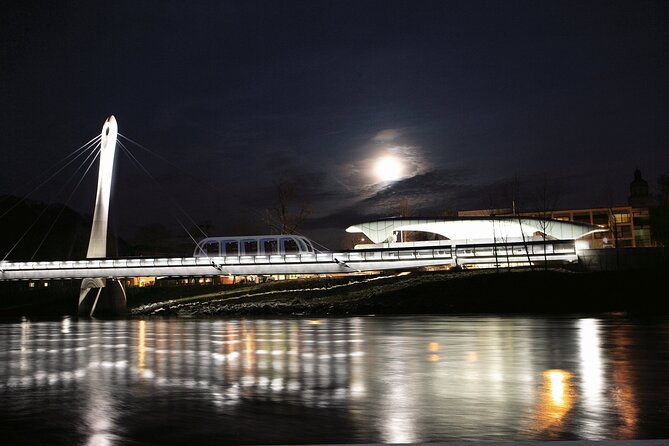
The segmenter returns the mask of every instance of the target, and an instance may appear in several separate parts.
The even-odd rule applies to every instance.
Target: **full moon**
[[[386,182],[395,181],[403,177],[403,175],[401,162],[397,158],[390,156],[385,156],[376,160],[374,167],[374,173],[380,181]]]

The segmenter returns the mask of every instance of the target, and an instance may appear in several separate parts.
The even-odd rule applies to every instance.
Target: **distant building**
[[[630,195],[628,199],[628,204],[634,208],[649,208],[655,206],[657,203],[649,193],[648,183],[641,177],[641,173],[639,169],[636,169],[634,173],[634,179],[630,185]]]
[[[591,234],[582,238],[589,241],[590,248],[635,247],[655,247],[656,243],[652,238],[650,228],[650,209],[657,204],[649,193],[648,184],[641,176],[640,170],[636,169],[634,173],[634,179],[630,185],[630,193],[627,206],[541,211],[535,211],[518,213],[519,216],[529,216],[592,224],[601,227],[608,227],[610,231]],[[466,217],[477,216],[508,216],[513,214],[512,209],[483,209],[485,210],[458,211],[458,216]]]

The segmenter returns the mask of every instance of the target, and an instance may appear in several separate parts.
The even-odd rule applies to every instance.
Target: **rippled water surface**
[[[3,444],[229,444],[375,443],[433,442],[461,440],[505,441],[543,439],[628,439],[669,438],[669,322],[640,323],[621,318],[435,317],[377,317],[318,319],[185,320],[165,319],[99,321],[65,319],[55,322],[0,323],[0,434]]]

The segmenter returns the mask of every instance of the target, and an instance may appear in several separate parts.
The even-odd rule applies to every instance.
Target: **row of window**
[[[243,256],[314,253],[314,249],[309,240],[305,238],[297,236],[282,236],[278,237],[264,236],[256,238],[232,238],[228,237],[222,238],[209,238],[200,242],[194,254],[195,257],[208,256]]]
[[[606,212],[586,212],[582,213],[560,214],[556,213],[553,218],[564,221],[571,221],[590,224],[601,225],[609,225],[612,218],[618,224],[631,222],[631,215],[627,212],[614,212],[610,213]]]

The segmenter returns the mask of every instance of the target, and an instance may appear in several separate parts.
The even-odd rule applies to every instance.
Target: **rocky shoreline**
[[[476,270],[393,273],[265,282],[258,284],[157,286],[127,289],[128,303],[127,317],[219,317],[324,316],[426,314],[553,314],[558,315],[619,313],[642,318],[669,316],[668,284],[669,267],[662,268],[596,272],[581,272],[565,269],[548,269]],[[0,317],[4,319],[61,317],[65,315],[76,316],[79,285],[75,280],[61,286],[30,290],[14,286],[1,287]]]
[[[669,315],[669,305],[666,301],[666,268],[658,270],[638,270],[583,273],[560,269],[540,270],[484,270],[420,272],[372,276],[357,276],[281,281],[235,287],[223,286],[200,290],[199,294],[187,295],[186,291],[195,293],[199,290],[173,289],[174,295],[170,296],[170,290],[164,290],[162,296],[150,289],[128,289],[129,315],[134,316],[202,317],[217,316],[333,316],[381,314],[443,314],[466,313],[505,314],[594,314],[615,312],[644,317]]]

